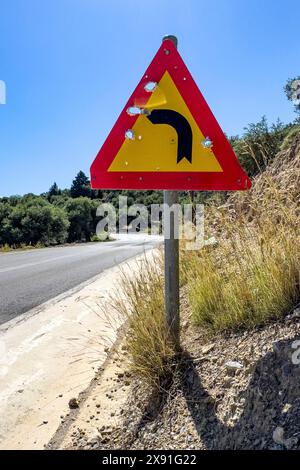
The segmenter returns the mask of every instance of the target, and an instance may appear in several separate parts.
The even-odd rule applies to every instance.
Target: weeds
[[[132,370],[154,387],[158,387],[163,379],[170,374],[172,366],[172,360],[174,356],[174,350],[168,338],[168,331],[165,323],[164,310],[164,299],[162,269],[162,259],[161,255],[157,255],[151,259],[145,258],[139,267],[136,275],[130,278],[123,276],[122,291],[125,295],[124,298],[119,295],[117,300],[114,301],[114,307],[123,317],[128,322],[127,343],[127,347],[130,358]]]
[[[1,245],[0,248],[0,253],[6,253],[12,251],[16,251],[21,250],[19,251],[26,250],[31,250],[36,249],[43,248],[46,246],[40,242],[39,242],[35,245],[28,245],[24,243],[22,243],[16,246],[16,245],[11,246],[7,244]]]
[[[295,220],[291,225],[281,222],[275,224],[272,216],[266,216],[262,224],[249,225],[241,214],[238,218],[229,217],[223,225],[223,236],[217,247],[190,253],[184,262],[190,303],[195,323],[209,328],[215,331],[242,328],[251,328],[262,324],[272,319],[279,318],[288,313],[300,300],[299,280],[300,247],[299,227]],[[290,221],[292,213],[286,219]]]

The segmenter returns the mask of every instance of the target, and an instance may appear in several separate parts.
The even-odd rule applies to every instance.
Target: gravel
[[[125,408],[119,411],[123,416],[123,425],[117,429],[111,427],[105,435],[101,431],[102,439],[98,447],[94,444],[93,448],[125,449],[300,449],[300,401],[299,390],[300,366],[292,363],[292,343],[300,337],[300,318],[292,314],[284,320],[252,331],[218,335],[213,339],[199,333],[198,329],[190,325],[184,330],[182,339],[183,351],[172,382],[163,384],[161,393],[153,393],[138,378],[132,378],[130,397]]]
[[[90,442],[79,429],[74,436],[73,446],[78,449],[211,449],[300,449],[300,397],[299,392],[300,366],[293,363],[292,356],[295,351],[291,344],[300,339],[300,316],[291,314],[282,321],[249,331],[217,335],[212,338],[206,335],[190,323],[188,314],[185,310],[182,317],[188,325],[182,332],[182,346],[183,350],[175,370],[173,380],[162,383],[160,393],[155,392],[137,378],[124,373],[121,380],[126,381],[129,391],[126,405],[117,411],[121,418],[121,425],[114,427],[113,420],[105,426],[97,430],[93,419],[89,425],[94,426],[97,436]]]

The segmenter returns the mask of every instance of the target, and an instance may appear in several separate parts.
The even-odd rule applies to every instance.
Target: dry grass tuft
[[[116,309],[128,323],[128,329],[126,338],[130,361],[132,371],[145,380],[154,387],[159,387],[162,380],[170,374],[172,366],[172,360],[174,356],[174,350],[168,338],[168,333],[164,316],[164,290],[162,272],[162,256],[159,254],[151,259],[145,257],[143,261],[139,266],[137,274],[129,279],[124,275],[122,285],[122,292],[126,297],[118,296],[118,300],[115,300],[114,305]]]
[[[290,213],[287,219],[292,220],[291,226],[281,222],[274,224],[273,218],[266,217],[263,224],[249,226],[241,215],[237,218],[223,219],[225,236],[219,240],[218,246],[214,248],[205,248],[197,252],[191,252],[185,258],[186,275],[190,302],[195,322],[199,325],[206,326],[216,331],[220,330],[255,327],[273,319],[279,318],[290,312],[300,299],[300,276],[299,272],[300,260],[300,240],[298,224]]]

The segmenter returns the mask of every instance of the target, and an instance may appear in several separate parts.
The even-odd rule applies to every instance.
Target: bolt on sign
[[[118,119],[91,166],[91,184],[93,189],[150,189],[173,190],[245,190],[251,188],[251,182],[240,165],[230,145],[177,50],[172,40],[166,39],[162,43],[157,53],[122,111]]]

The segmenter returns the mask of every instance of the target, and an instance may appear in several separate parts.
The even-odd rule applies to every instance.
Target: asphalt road
[[[71,246],[39,249],[30,251],[12,252],[5,254],[0,254],[0,325],[55,297],[99,274],[104,270],[120,263],[125,260],[142,253],[146,250],[157,246],[158,238],[143,237],[136,234],[119,240],[102,243],[93,243]]]

